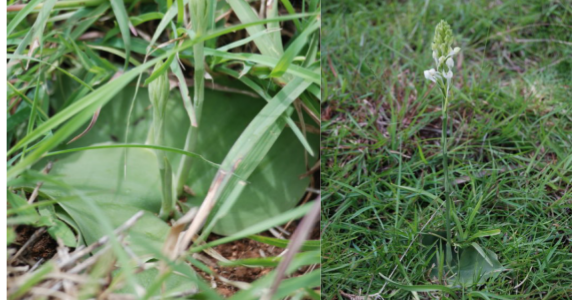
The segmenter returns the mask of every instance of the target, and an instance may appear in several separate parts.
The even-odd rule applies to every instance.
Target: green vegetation
[[[569,3],[542,1],[479,1],[466,3],[451,1],[419,1],[389,2],[328,1],[323,4],[322,47],[324,92],[322,102],[322,185],[323,195],[322,224],[322,292],[327,299],[345,298],[340,292],[386,299],[508,299],[525,298],[558,299],[571,296],[571,140],[571,8]],[[462,48],[455,56],[450,100],[448,104],[447,149],[449,196],[445,197],[442,140],[442,120],[444,95],[423,73],[433,67],[432,46],[435,25],[443,19],[451,25],[454,35],[453,47]],[[454,252],[469,246],[476,248],[467,255],[478,255],[501,269],[493,274],[483,273],[480,265],[460,269],[472,282],[456,282],[456,272],[435,267],[444,264],[444,247],[434,246],[447,238],[445,198],[452,200],[451,231]]]
[[[190,1],[122,1],[32,0],[22,5],[9,2],[8,25],[8,211],[10,268],[16,265],[29,245],[23,245],[21,231],[23,225],[44,229],[59,243],[57,256],[27,265],[35,270],[26,273],[17,268],[9,270],[8,298],[64,293],[80,299],[109,295],[141,299],[222,299],[208,278],[241,290],[231,299],[280,299],[287,296],[320,298],[315,288],[320,284],[319,241],[305,241],[314,224],[320,200],[298,205],[300,200],[319,193],[312,184],[319,148],[320,72],[319,49],[320,6],[317,0],[294,6],[288,1],[273,1],[261,8],[259,2],[210,0]],[[250,267],[279,267],[249,283],[229,280],[207,263],[206,254],[223,266],[247,266],[247,260],[230,261],[212,248],[245,238],[283,247],[292,255],[251,258]],[[297,228],[289,241],[255,235],[304,216],[302,225]],[[67,273],[70,278],[55,277],[54,273]],[[284,278],[303,267],[298,276]]]

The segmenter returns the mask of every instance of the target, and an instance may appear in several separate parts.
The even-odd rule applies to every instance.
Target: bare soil
[[[57,243],[47,232],[43,232],[36,240],[29,244],[19,256],[12,264],[15,266],[27,265],[32,266],[41,260],[48,260],[53,257],[56,252]],[[16,240],[10,245],[8,249],[13,249],[14,253],[20,250],[34,235],[40,229],[29,225],[21,225],[15,228],[16,234]]]

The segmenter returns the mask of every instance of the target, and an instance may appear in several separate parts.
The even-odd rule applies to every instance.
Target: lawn
[[[386,299],[437,299],[445,297],[467,299],[557,299],[571,298],[571,4],[565,1],[324,1],[322,13],[322,144],[322,291],[326,299],[349,299],[342,294],[380,296]],[[448,162],[451,198],[457,213],[451,224],[454,235],[461,230],[470,234],[499,230],[499,234],[476,238],[480,246],[495,253],[502,268],[486,280],[467,285],[454,285],[444,276],[438,276],[432,265],[439,257],[428,250],[426,234],[445,229],[444,193],[441,139],[442,96],[424,76],[424,71],[434,67],[431,44],[436,24],[443,19],[451,25],[455,38],[454,46],[462,48],[455,60],[452,95],[449,105]]]

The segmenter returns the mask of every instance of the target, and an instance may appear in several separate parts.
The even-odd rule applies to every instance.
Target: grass
[[[233,0],[157,1],[90,0],[8,1],[8,166],[9,298],[53,296],[79,298],[117,296],[132,299],[223,299],[206,279],[216,280],[238,292],[231,299],[278,299],[289,296],[319,298],[319,241],[307,241],[320,209],[314,169],[319,157],[320,64],[319,59],[319,1],[308,1],[294,5],[288,1],[274,1],[261,9],[256,1]],[[271,243],[287,250],[288,255],[250,259],[252,267],[272,268],[247,283],[224,278],[213,269],[223,265],[246,267],[244,257],[232,262],[211,248],[251,237],[303,218],[294,232],[261,241],[263,247]],[[42,248],[36,238],[22,235],[22,228],[34,228],[37,235],[51,239],[41,260],[30,256],[33,249]],[[65,273],[78,280],[54,279],[54,272]]]
[[[326,299],[340,299],[341,293],[368,295],[382,291],[381,296],[387,299],[430,299],[442,297],[469,299],[559,299],[571,296],[571,152],[571,9],[569,3],[545,1],[484,1],[468,2],[442,1],[386,1],[382,2],[326,1],[323,6],[322,43],[323,72],[322,127],[322,266],[322,293]],[[441,96],[423,76],[423,71],[432,68],[431,43],[435,26],[443,18],[451,24],[461,51],[455,60],[453,99],[450,104],[448,150],[451,192],[460,225],[471,234],[500,228],[501,234],[477,239],[480,245],[496,253],[505,270],[481,285],[442,291],[439,286],[448,283],[433,276],[430,259],[422,242],[422,233],[445,229],[444,207],[433,200],[443,194],[443,174],[441,145]]]

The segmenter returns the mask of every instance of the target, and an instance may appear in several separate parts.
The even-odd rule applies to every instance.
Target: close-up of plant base
[[[6,161],[7,299],[112,299],[299,300],[572,299],[572,1],[512,0],[8,0],[6,6]]]
[[[35,0],[7,2],[7,299],[320,299],[320,174],[319,165],[321,77],[320,72],[320,1],[168,0],[123,1],[119,0]]]

